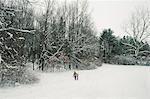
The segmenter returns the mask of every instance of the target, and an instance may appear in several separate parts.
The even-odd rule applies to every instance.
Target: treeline
[[[127,36],[125,36],[122,38],[116,37],[113,35],[113,31],[110,29],[104,30],[101,35],[99,40],[100,48],[102,50],[104,62],[109,63],[117,64],[132,65],[145,65],[149,66],[150,64],[150,47],[149,43],[150,31],[150,9],[146,7],[142,8],[135,9],[135,10],[131,15],[129,19],[125,25],[124,26],[124,34],[125,32]]]
[[[150,58],[149,60],[150,52],[150,44],[149,46],[148,42],[139,41],[130,36],[123,36],[122,38],[114,36],[113,33],[114,32],[110,29],[105,29],[102,33],[99,39],[99,43],[100,47],[99,46],[100,51],[100,55],[98,56],[102,57],[103,61],[103,62],[112,64],[129,65],[145,65],[149,66],[150,64]],[[138,48],[140,45],[140,47],[137,51],[137,46]],[[138,47],[137,45],[138,43]]]

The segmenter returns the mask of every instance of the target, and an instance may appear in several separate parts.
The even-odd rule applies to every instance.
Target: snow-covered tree
[[[60,53],[64,53],[65,56],[68,57],[70,63],[69,64],[69,68],[71,68],[71,65],[75,62],[80,64],[81,62],[82,64],[82,60],[81,60],[83,56],[87,58],[87,55],[91,55],[88,53],[93,53],[93,57],[94,56],[97,46],[97,40],[95,36],[94,35],[94,28],[92,23],[90,19],[90,15],[88,12],[88,5],[87,1],[82,2],[77,0],[70,3],[68,3],[66,2],[61,5],[56,5],[56,3],[54,1],[48,0],[46,4],[46,10],[45,12],[39,20],[39,21],[41,28],[42,31],[41,32],[43,41],[42,42],[44,43],[41,43],[42,47],[45,46],[41,54],[41,60],[40,58],[41,64],[41,68],[43,71],[44,65],[45,64],[47,64],[47,60],[51,59],[52,58],[56,58],[59,60],[57,61],[64,62],[58,58]]]
[[[16,78],[18,77],[22,77],[24,72],[26,71],[24,62],[25,60],[25,47],[26,43],[25,43],[27,35],[29,35],[33,33],[33,31],[31,31],[33,25],[32,24],[33,21],[32,20],[33,15],[29,12],[31,11],[29,7],[28,9],[28,4],[29,4],[28,0],[19,1],[15,0],[5,0],[5,2],[2,0],[0,0],[0,52],[1,60],[0,67],[1,81],[0,83],[8,83],[9,81],[12,82],[21,82],[20,78]]]
[[[130,47],[128,50],[129,51],[134,54],[131,54],[136,57],[142,54],[149,53],[150,53],[148,50],[140,50],[147,44],[145,43],[138,43],[141,42],[146,42],[150,36],[150,9],[148,8],[139,8],[134,11],[136,12],[133,12],[129,21],[128,24],[125,25],[125,31],[128,35],[132,37],[133,41],[132,45],[131,43],[127,43],[123,42],[122,43],[127,46]]]

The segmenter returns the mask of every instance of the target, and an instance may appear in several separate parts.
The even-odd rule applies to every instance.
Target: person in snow
[[[78,73],[75,71],[74,70],[73,76],[75,80],[78,80]]]

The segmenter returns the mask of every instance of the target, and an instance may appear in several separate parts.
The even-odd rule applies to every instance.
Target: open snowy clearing
[[[98,68],[99,69],[91,70],[86,70],[78,71],[79,75],[79,80],[75,81],[72,76],[73,71],[58,73],[39,73],[40,81],[39,83],[31,85],[21,86],[14,88],[12,88],[0,89],[0,99],[150,99],[150,69],[149,67],[139,66],[120,66],[103,64],[103,66]]]

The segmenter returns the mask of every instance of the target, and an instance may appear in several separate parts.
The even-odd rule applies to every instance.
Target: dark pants
[[[75,75],[74,78],[76,80],[78,80],[78,75]]]

